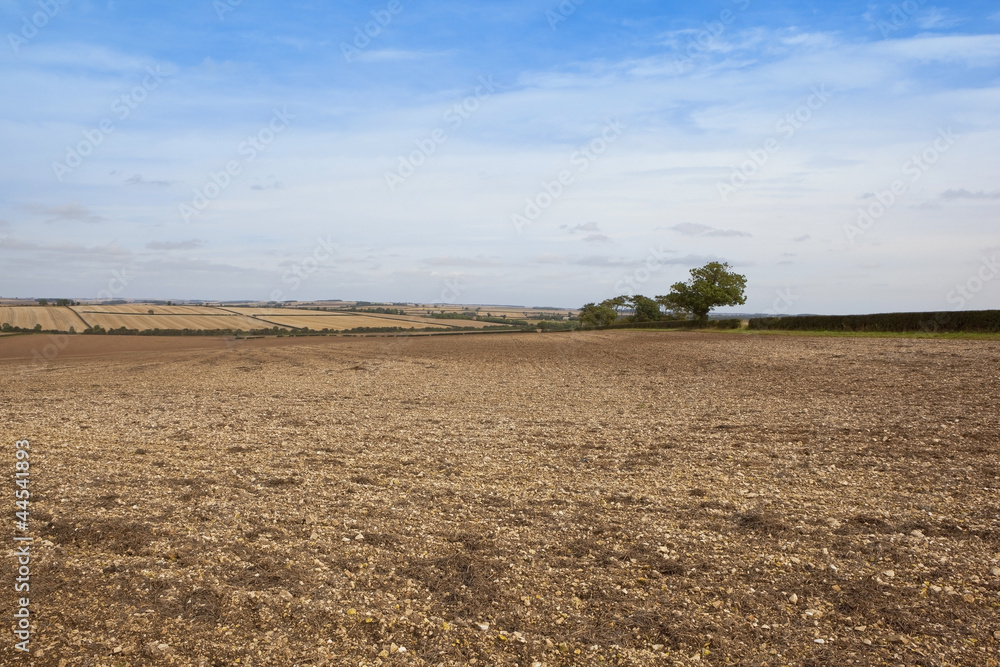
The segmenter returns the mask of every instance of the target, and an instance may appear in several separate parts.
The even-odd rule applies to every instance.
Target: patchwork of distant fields
[[[160,305],[144,303],[113,305],[41,306],[0,306],[0,323],[23,329],[31,329],[38,325],[45,331],[68,331],[71,327],[79,332],[91,327],[100,327],[108,330],[122,328],[141,331],[156,330],[249,330],[274,328],[341,331],[359,328],[450,329],[465,327],[483,328],[496,325],[469,320],[442,320],[425,316],[427,309],[404,315],[395,315],[344,311],[336,312],[295,308],[270,308]]]

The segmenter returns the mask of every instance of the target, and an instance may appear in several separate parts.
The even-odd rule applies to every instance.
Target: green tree
[[[686,283],[680,282],[674,284],[669,294],[656,297],[656,301],[672,311],[690,315],[699,320],[707,319],[709,311],[718,306],[732,306],[745,304],[746,277],[731,271],[728,263],[710,262],[704,266],[690,271],[691,277]]]
[[[44,298],[42,298],[37,300],[38,305],[45,306],[49,305],[48,304],[48,300]]]
[[[630,299],[634,312],[632,319],[635,322],[643,322],[658,321],[662,317],[660,304],[656,301],[642,295],[635,295]]]
[[[582,307],[579,315],[579,319],[582,324],[586,326],[603,327],[611,324],[618,318],[618,311],[606,301],[600,304],[596,304],[592,302],[587,304]]]
[[[625,295],[621,295],[616,297],[604,300],[600,305],[610,307],[614,309],[617,316],[620,316],[623,310],[631,307],[631,301],[629,296]]]

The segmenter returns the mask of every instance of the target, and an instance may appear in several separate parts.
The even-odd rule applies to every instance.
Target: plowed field
[[[106,356],[76,356],[75,340],[44,364],[23,355],[31,336],[0,338],[0,430],[13,472],[15,439],[31,439],[31,607],[36,665],[691,665],[996,665],[1000,575],[1000,343],[989,341],[835,338],[619,331],[615,332],[400,338],[323,338],[205,341],[200,349],[180,349],[172,339],[151,339],[115,357],[115,337],[85,337],[88,355],[105,341]],[[2,536],[12,546],[15,487],[9,480]],[[14,609],[14,558],[7,554],[4,606]],[[11,636],[0,662],[15,664]]]

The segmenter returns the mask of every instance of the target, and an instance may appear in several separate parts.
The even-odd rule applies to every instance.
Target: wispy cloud
[[[475,257],[465,257],[445,256],[430,258],[424,261],[427,265],[446,267],[465,267],[469,268],[492,267],[502,266],[501,262],[481,256]]]
[[[98,215],[75,201],[68,204],[53,206],[47,206],[39,204],[28,204],[23,206],[24,210],[39,215],[47,217],[46,223],[62,221],[67,221],[93,223],[106,222],[107,218]]]
[[[436,57],[440,57],[448,54],[439,52],[398,49],[380,49],[378,50],[372,50],[362,51],[353,58],[360,62],[379,63],[386,62],[413,61]]]
[[[563,224],[561,227],[568,230],[571,235],[579,232],[599,232],[600,228],[598,222],[588,222],[575,225],[571,227]]]
[[[139,185],[161,187],[168,187],[174,185],[176,181],[158,180],[147,180],[143,178],[141,174],[137,174],[125,180],[125,184],[132,185]]]
[[[950,16],[946,12],[939,8],[935,7],[929,7],[915,17],[918,27],[924,30],[944,29],[954,27],[960,24],[961,20],[956,17]]]
[[[665,229],[679,233],[686,236],[695,237],[751,237],[753,234],[731,229],[719,229],[700,223],[692,223],[681,223]]]
[[[36,258],[43,259],[49,257],[66,257],[89,258],[97,260],[120,261],[133,255],[132,251],[115,243],[91,246],[75,243],[45,243],[9,237],[0,238],[0,250],[15,251],[19,253],[32,252]]]
[[[251,185],[251,189],[256,191],[275,190],[279,190],[284,189],[284,184],[278,180],[273,174],[264,181],[259,181]]]
[[[965,189],[949,189],[942,193],[941,199],[949,201],[953,200],[966,199],[993,200],[1000,199],[1000,190],[991,192],[981,191],[972,191]]]
[[[155,241],[147,244],[145,248],[152,250],[193,250],[201,248],[205,244],[200,240],[196,239],[192,239],[178,242],[162,241]]]

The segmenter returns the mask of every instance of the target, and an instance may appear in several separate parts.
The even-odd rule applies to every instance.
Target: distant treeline
[[[33,328],[14,326],[6,322],[0,326],[0,331],[4,332],[13,333],[62,333],[60,332],[54,332],[50,330],[43,330],[40,324],[36,324]]]
[[[829,316],[814,315],[757,318],[749,320],[749,329],[758,330],[879,332],[974,333],[1000,333],[1000,310],[984,310],[979,311],[890,313],[865,315]]]
[[[243,330],[227,329],[130,329],[123,326],[118,328],[106,329],[99,326],[83,329],[82,334],[87,335],[119,335],[142,336],[222,336],[245,335],[271,335],[287,333],[287,330],[279,328]]]
[[[406,311],[402,309],[383,307],[352,307],[337,309],[349,312],[357,312],[377,314],[400,315],[407,315]]]
[[[626,322],[613,324],[599,328],[606,329],[703,329],[707,328],[730,329],[739,329],[743,322],[739,319],[725,319],[693,320],[665,319],[651,322]]]

